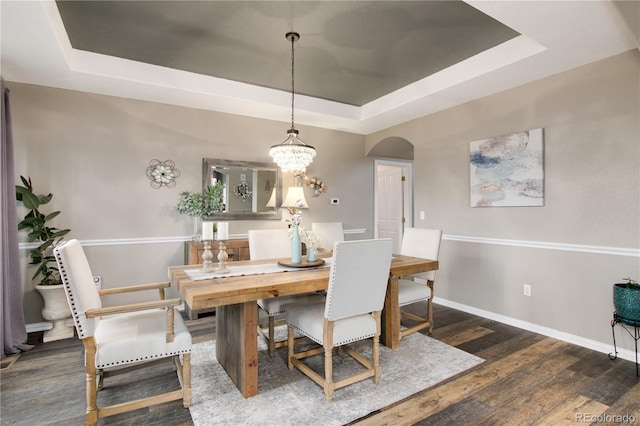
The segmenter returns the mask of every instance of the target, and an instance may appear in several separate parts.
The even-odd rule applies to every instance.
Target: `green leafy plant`
[[[640,290],[640,286],[637,281],[629,277],[625,277],[627,278],[622,278],[625,282],[626,280],[626,287]]]
[[[31,264],[37,266],[36,271],[32,278],[34,280],[41,275],[39,285],[53,285],[61,283],[56,261],[51,252],[52,248],[59,243],[70,230],[68,229],[59,229],[54,227],[48,226],[48,222],[60,214],[60,211],[55,211],[46,215],[39,210],[40,206],[47,204],[52,200],[53,196],[51,193],[44,195],[36,195],[33,191],[31,179],[27,179],[21,176],[21,179],[24,186],[16,185],[16,200],[21,202],[29,211],[22,221],[18,222],[18,230],[28,230],[28,242],[39,242],[39,246],[30,250]]]
[[[208,186],[206,190],[202,193],[194,193],[187,191],[181,193],[177,209],[179,213],[197,217],[204,217],[224,210],[224,206],[222,196],[223,187],[221,182],[217,182],[216,184]]]

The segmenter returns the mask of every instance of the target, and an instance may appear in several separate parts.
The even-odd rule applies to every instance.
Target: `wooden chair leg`
[[[186,408],[190,407],[191,403],[192,394],[191,383],[191,372],[190,353],[184,353],[183,356],[183,368],[182,372],[183,384],[183,406]]]
[[[274,332],[275,324],[275,319],[273,316],[269,316],[268,321],[268,336],[269,334],[268,342],[268,346],[269,356],[272,358],[275,352],[275,330]]]
[[[87,372],[86,375],[86,397],[87,401],[86,416],[86,425],[89,426],[97,425],[98,417],[97,409],[96,405],[97,399],[97,391],[96,378],[95,373]]]
[[[433,310],[432,303],[434,295],[434,281],[428,280],[427,285],[430,289],[430,296],[428,300],[427,301],[427,319],[430,324],[428,328],[428,334],[432,335],[433,327]]]
[[[287,332],[288,330],[287,339],[288,352],[287,359],[287,365],[289,370],[293,370],[293,365],[292,360],[294,353],[294,334],[293,327],[289,326],[287,326]]]
[[[325,397],[328,402],[332,401],[333,395],[335,388],[335,384],[333,381],[332,367],[333,337],[334,323],[325,318],[324,323],[324,332],[323,336],[325,364],[325,376],[324,385]]]
[[[85,364],[86,386],[86,401],[87,405],[86,410],[86,425],[89,426],[97,425],[98,420],[97,403],[97,389],[95,359],[96,348],[92,338],[87,338],[83,340],[85,348]]]
[[[259,335],[263,337],[267,343],[269,356],[271,357],[275,354],[275,350],[280,347],[285,346],[286,341],[282,342],[275,342],[275,332],[276,320],[274,316],[268,316],[267,322],[258,324],[257,328]],[[265,332],[264,327],[268,328]],[[257,309],[260,310],[260,308]]]
[[[288,326],[288,352],[287,363],[289,370],[296,368],[323,388],[327,403],[332,401],[335,390],[368,378],[372,378],[375,384],[379,383],[381,377],[380,354],[380,331],[381,327],[380,320],[381,312],[373,313],[376,323],[376,333],[373,339],[372,354],[371,358],[366,357],[347,345],[339,346],[336,350],[340,349],[363,366],[366,370],[343,377],[336,381],[333,376],[333,336],[334,322],[325,319],[323,334],[323,345],[302,352],[294,353],[294,339],[293,327]],[[324,376],[302,362],[304,358],[324,354]]]
[[[104,371],[101,369],[100,369],[97,374],[98,374],[98,381],[97,390],[100,391],[103,389],[104,385]]]
[[[433,309],[434,283],[435,282],[428,280],[426,285],[430,288],[431,293],[429,298],[426,300],[427,310],[426,315],[423,317],[417,316],[405,311],[400,310],[400,318],[407,318],[417,323],[417,324],[402,330],[401,329],[400,336],[401,339],[406,336],[422,330],[426,328],[427,332],[431,335],[433,331]]]
[[[333,349],[329,346],[325,346],[324,350],[325,364],[325,380],[324,387],[325,397],[328,402],[332,402],[333,394],[335,389],[335,385],[333,381],[332,366],[332,355]]]
[[[381,331],[381,312],[376,312],[372,314],[376,322],[377,329],[376,334],[373,338],[372,349],[372,357],[374,373],[373,380],[375,384],[378,384],[380,379],[381,373],[381,369],[379,361],[379,343]]]

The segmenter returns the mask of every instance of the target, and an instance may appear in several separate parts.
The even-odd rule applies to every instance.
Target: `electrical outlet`
[[[340,201],[339,198],[332,198],[331,200],[331,204],[334,205],[339,205]]]
[[[524,284],[523,287],[523,292],[524,296],[531,296],[531,285],[527,284]]]
[[[93,277],[94,283],[97,289],[101,289],[102,287],[102,280],[101,276],[95,276]]]
[[[419,214],[420,220],[425,220],[425,211],[420,211]]]

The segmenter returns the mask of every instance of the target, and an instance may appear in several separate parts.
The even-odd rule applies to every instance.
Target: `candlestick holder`
[[[211,272],[214,270],[213,265],[212,258],[213,260],[213,254],[211,250],[211,240],[204,240],[204,251],[202,256],[203,262],[203,266],[201,270],[203,272]]]
[[[230,269],[226,266],[226,262],[228,258],[228,256],[225,245],[223,241],[219,241],[219,251],[217,256],[218,262],[218,266],[214,272],[222,274],[230,272]]]

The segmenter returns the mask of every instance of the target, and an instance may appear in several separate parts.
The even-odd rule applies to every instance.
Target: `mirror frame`
[[[240,161],[207,158],[203,158],[202,169],[203,192],[210,183],[212,175],[211,170],[212,166],[229,167],[264,170],[274,170],[276,173],[276,179],[274,185],[276,192],[276,206],[273,211],[263,212],[219,212],[205,217],[204,220],[280,220],[282,216],[280,207],[282,203],[282,178],[280,169],[275,164],[258,162]]]

